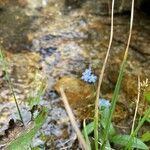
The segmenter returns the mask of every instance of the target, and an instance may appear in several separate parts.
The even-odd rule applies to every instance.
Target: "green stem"
[[[114,10],[114,4],[115,0],[112,0],[111,13],[111,27],[110,38],[108,47],[106,55],[104,61],[101,71],[100,76],[99,74],[99,79],[98,84],[96,98],[95,105],[95,109],[94,124],[94,130],[95,146],[95,150],[98,150],[98,142],[99,138],[98,127],[100,121],[99,120],[99,108],[98,104],[100,96],[100,94],[101,86],[104,74],[104,73],[108,59],[108,58],[110,51],[112,43],[113,37],[113,26],[114,22],[113,24],[114,20],[113,22]]]
[[[16,104],[17,109],[20,119],[24,126],[23,118],[21,114],[21,113],[17,100],[14,90],[12,86],[11,80],[10,79],[8,75],[6,64],[2,51],[0,49],[0,57],[2,60],[3,66],[6,74],[5,77],[11,91],[12,91],[13,97],[15,101],[15,106]]]
[[[123,75],[125,68],[127,58],[128,54],[129,46],[131,39],[132,30],[133,24],[134,6],[134,0],[132,0],[131,12],[130,25],[129,35],[126,48],[123,61],[121,65],[121,67],[119,73],[119,74],[115,88],[115,89],[112,99],[112,103],[109,114],[109,118],[107,122],[106,129],[105,127],[104,134],[103,143],[101,149],[101,150],[105,150],[106,143],[108,139],[108,134],[110,126],[113,113],[115,109],[116,103],[117,102],[120,89],[121,83],[123,76]]]
[[[15,104],[17,108],[18,113],[21,121],[23,124],[24,126],[24,123],[22,115],[18,104],[16,96],[14,90],[12,86],[12,84],[8,76],[7,77],[7,81],[10,89],[11,89],[13,95],[14,101],[15,99]],[[7,73],[6,72],[6,74],[7,74]]]

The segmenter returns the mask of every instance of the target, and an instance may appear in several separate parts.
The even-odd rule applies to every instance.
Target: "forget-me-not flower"
[[[107,108],[111,106],[111,105],[109,101],[110,100],[103,99],[99,99],[99,106],[102,107],[107,107]]]
[[[93,73],[92,75],[92,71],[90,67],[89,68],[85,70],[82,74],[82,75],[81,79],[85,81],[86,82],[91,83],[95,83],[97,79],[97,75],[96,77]]]
[[[91,75],[88,81],[90,83],[95,83],[97,79],[97,76],[96,76],[92,74]]]

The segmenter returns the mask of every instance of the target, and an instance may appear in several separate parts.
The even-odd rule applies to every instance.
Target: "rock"
[[[87,82],[82,81],[79,79],[72,77],[64,77],[62,78],[56,82],[55,86],[54,87],[56,91],[60,94],[60,87],[63,87],[65,91],[67,97],[70,104],[71,105],[76,106],[80,105],[81,108],[81,105],[85,105],[87,101],[88,102],[92,103],[91,102],[91,98],[92,100],[95,96],[94,86],[90,84],[85,83]]]
[[[78,113],[79,118],[83,118],[86,117],[86,119],[88,115],[91,116],[90,114],[91,114],[94,109],[94,107],[90,110],[89,111],[90,106],[93,106],[95,99],[95,90],[94,85],[90,84],[85,83],[87,82],[81,81],[81,80],[74,77],[70,77],[64,76],[66,77],[63,77],[59,80],[58,80],[54,86],[54,88],[60,95],[60,87],[63,87],[69,103],[73,109],[77,110],[77,115]]]
[[[77,8],[81,7],[81,6],[83,2],[84,4],[85,0],[65,0],[65,6],[70,8],[70,6],[73,10],[73,8]]]
[[[111,10],[111,5],[112,5],[111,1],[107,0],[96,0],[94,1],[89,1],[88,4],[88,9],[93,13],[99,15],[106,15],[110,14]],[[123,13],[127,12],[131,10],[131,6],[132,2],[131,0],[117,0],[115,1],[114,10],[114,14]],[[141,3],[145,0],[137,0],[139,1],[135,1],[135,8],[139,8],[141,5]]]
[[[113,120],[115,123],[120,122],[123,120],[127,119],[127,118],[129,114],[127,108],[121,103],[117,103],[113,117]]]

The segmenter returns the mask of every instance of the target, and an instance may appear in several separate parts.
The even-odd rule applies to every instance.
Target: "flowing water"
[[[47,87],[46,92],[41,101],[41,105],[49,107],[49,114],[46,122],[43,126],[41,130],[36,136],[33,145],[41,145],[50,149],[59,149],[65,147],[78,147],[76,143],[77,136],[71,126],[59,95],[55,92],[54,85],[60,78],[65,76],[80,79],[84,70],[90,66],[95,75],[99,75],[109,42],[110,27],[109,6],[104,3],[99,3],[99,7],[93,2],[87,0],[79,1],[60,0],[38,1],[25,1],[20,0],[16,1],[0,1],[0,40],[8,65],[8,72],[11,81],[22,112],[25,124],[29,122],[31,118],[30,108],[27,104],[27,99],[30,93],[35,94],[42,81],[46,80]],[[127,132],[129,129],[133,112],[131,108],[133,107],[137,93],[137,77],[140,73],[142,81],[149,77],[150,71],[149,67],[150,65],[150,21],[149,16],[140,10],[136,10],[135,14],[132,38],[129,50],[129,56],[118,104],[114,119],[118,126],[126,126],[126,130],[121,130],[121,132]],[[104,78],[101,95],[107,99],[111,99],[118,73],[119,66],[122,60],[128,36],[130,16],[128,10],[123,13],[118,12],[117,7],[114,20],[114,38],[109,59]],[[17,111],[15,106],[14,99],[5,78],[5,73],[1,64],[0,73],[0,132],[3,136],[11,118],[18,119]],[[83,113],[83,106],[88,104],[83,99],[79,99],[73,106],[75,109],[77,104],[81,103],[80,113],[78,113],[77,118],[86,118],[87,112]],[[85,89],[87,83],[84,83],[80,88]],[[67,89],[71,88],[70,84],[66,83]],[[2,140],[2,144],[7,142]]]

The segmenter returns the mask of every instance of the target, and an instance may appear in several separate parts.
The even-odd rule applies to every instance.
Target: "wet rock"
[[[1,68],[0,71],[0,78],[4,77],[5,75],[5,70],[4,72]]]
[[[65,5],[68,9],[72,9],[81,7],[82,3],[86,1],[87,0],[65,0]]]
[[[35,14],[38,9],[39,11],[44,7],[47,5],[48,1],[49,0],[35,0],[29,1],[31,0],[26,0],[26,6],[29,11],[31,11],[32,14],[35,10]],[[29,13],[28,13],[29,15],[31,14]],[[19,0],[21,1],[23,0]],[[23,3],[23,2],[22,1],[22,3]]]
[[[76,40],[83,39],[87,39],[88,37],[87,35],[82,32],[76,32],[72,31],[70,32],[60,32],[60,33],[55,35],[53,34],[48,34],[41,37],[37,39],[34,39],[32,43],[33,44],[32,46],[32,50],[35,51],[35,50],[41,53],[44,53],[41,51],[45,51],[46,52],[47,50],[51,52],[52,54],[54,50],[55,51],[59,45],[68,42],[66,41]]]
[[[42,139],[37,138],[32,140],[34,141],[33,142],[32,147],[34,147],[34,148],[39,146],[39,147],[44,145],[44,141],[40,140]]]
[[[117,103],[113,117],[113,121],[116,123],[121,122],[119,121],[125,120],[128,116],[129,114],[127,109],[124,104],[120,103]]]
[[[95,96],[94,86],[86,83],[87,82],[82,81],[79,79],[72,77],[63,77],[59,80],[58,80],[54,86],[55,90],[60,94],[60,88],[63,87],[67,97],[70,104],[71,105],[76,106],[74,107],[78,107],[80,105],[81,108],[83,106],[81,105],[86,105],[88,101],[89,103]]]
[[[128,101],[133,100],[137,97],[137,92],[138,94],[137,90],[138,84],[137,80],[138,80],[137,76],[133,75],[128,75],[127,73],[124,77],[122,84],[122,87],[124,91],[127,95]]]
[[[29,31],[30,26],[33,18],[26,16],[26,15],[22,10],[21,12],[21,8],[17,7],[16,4],[13,7],[11,3],[10,4],[8,3],[11,6],[4,5],[0,14],[0,21],[1,19],[0,26],[0,33],[1,35],[0,40],[1,44],[6,50],[10,50],[10,49],[15,52],[18,51],[20,51],[20,49],[25,49],[29,48],[30,42],[27,37],[27,34]]]
[[[5,72],[1,69],[0,70],[0,89],[3,85],[3,77],[5,76]]]
[[[111,3],[112,5],[111,1],[107,0],[109,1],[105,0],[96,0],[94,1],[88,1],[88,6],[86,7],[90,9],[89,10],[93,13],[97,15],[106,15],[110,14],[111,10]],[[114,14],[120,14],[124,13],[123,14],[130,11],[131,9],[131,2],[133,1],[129,0],[117,0],[115,1],[114,10]],[[143,0],[138,0],[140,1],[136,1],[135,4],[135,8],[139,8],[141,4],[141,1]]]
[[[39,78],[40,73],[35,73],[40,70],[39,69],[39,64],[38,64],[40,59],[39,55],[36,53],[29,52],[17,53],[13,54],[9,52],[4,52],[6,61],[7,63],[7,72],[12,84],[13,90],[16,96],[20,109],[23,104],[23,108],[22,110],[24,115],[23,116],[25,122],[27,123],[30,119],[31,117],[26,106],[24,102],[28,99],[27,98],[28,94],[32,91],[36,91],[35,89],[40,85],[37,79],[36,83],[32,83],[38,75]],[[0,78],[0,114],[1,112],[0,120],[0,124],[4,122],[6,123],[2,124],[0,132],[7,127],[8,122],[10,118],[18,119],[16,107],[12,91],[9,86],[8,83],[4,77]],[[0,68],[2,68],[3,64],[0,64]]]
[[[131,101],[131,100],[135,99],[135,98],[137,95],[137,76],[132,74],[132,76],[130,73],[130,75],[126,72],[123,78],[121,86],[121,90],[125,93],[126,93],[126,95],[127,101]],[[115,83],[116,84],[119,73],[119,64],[115,63],[114,65],[113,63],[113,67],[109,69],[108,74],[108,78],[110,82],[111,80],[111,82],[115,87]]]
[[[15,120],[11,119],[10,118],[8,128],[6,129],[4,134],[2,136],[0,133],[0,148],[4,146],[6,146],[6,144],[7,144],[13,139],[17,137],[15,136],[18,136],[21,131],[25,129],[24,128],[21,122],[19,121],[15,122],[13,121]]]
[[[135,14],[135,22],[136,22],[132,32],[132,39],[130,45],[131,49],[137,53],[138,53],[144,57],[145,57],[145,58],[150,56],[150,45],[149,41],[150,39],[149,34],[150,34],[149,30],[150,32],[150,22],[148,18],[146,18],[144,19],[141,15],[141,19],[142,20],[138,21],[139,16]],[[126,33],[128,29],[124,26],[115,26],[115,31],[117,32],[114,34],[118,36],[114,36],[115,40],[121,43],[125,43],[127,39],[127,34],[119,34],[122,32]],[[121,20],[120,21],[123,23]],[[147,23],[147,27],[146,25]]]
[[[21,6],[25,6],[27,4],[27,0],[0,0],[0,5],[11,5],[9,4],[13,5],[17,5],[16,4]]]
[[[146,14],[150,15],[150,1],[148,0],[142,0],[140,7],[142,11],[143,9],[143,12],[148,13]]]
[[[94,105],[95,97],[95,90],[94,85],[88,84],[81,80],[73,77],[63,77],[59,80],[58,80],[54,86],[55,90],[60,94],[60,87],[63,87],[69,102],[69,103],[74,109],[78,110],[78,115],[82,115],[81,118],[85,115],[89,115],[88,108],[89,108]]]

